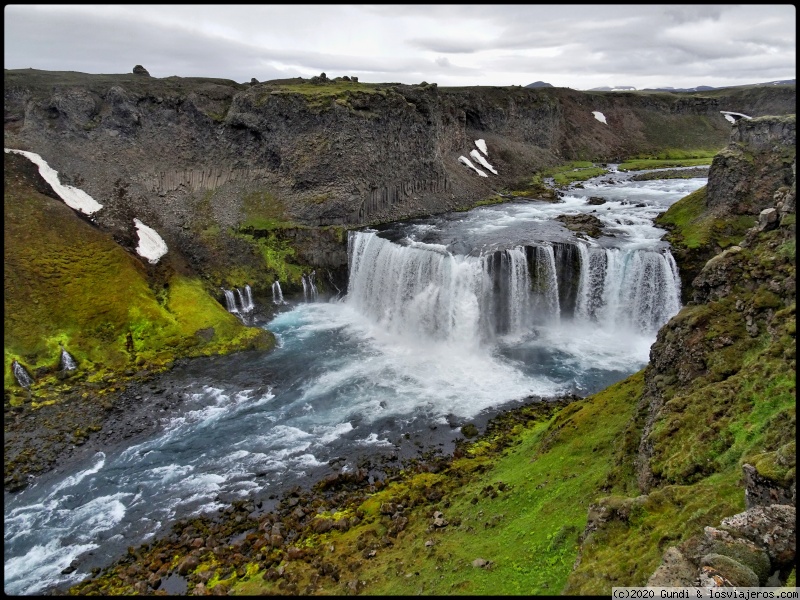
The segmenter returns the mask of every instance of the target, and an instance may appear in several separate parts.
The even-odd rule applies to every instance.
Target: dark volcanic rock
[[[590,214],[580,214],[578,215],[559,215],[556,219],[564,224],[567,229],[587,235],[593,238],[599,238],[602,234],[602,229],[603,225],[599,218]]]

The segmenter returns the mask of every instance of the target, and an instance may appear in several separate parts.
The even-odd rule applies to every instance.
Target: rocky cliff
[[[331,476],[312,491],[295,490],[279,501],[276,510],[257,516],[253,502],[238,502],[217,515],[179,523],[168,536],[140,548],[71,590],[79,594],[155,593],[166,581],[183,581],[192,595],[220,594],[511,595],[530,594],[609,595],[613,586],[793,586],[796,581],[796,325],[795,176],[793,118],[772,117],[738,125],[723,155],[753,156],[753,164],[715,160],[707,190],[677,202],[663,217],[688,250],[703,248],[713,255],[690,282],[690,301],[659,333],[648,368],[590,397],[558,403],[534,403],[499,416],[474,443],[464,441],[451,458],[412,462],[401,474],[373,481],[364,469]],[[749,219],[719,233],[712,216]],[[723,193],[718,186],[733,182],[754,194]],[[764,182],[758,174],[777,174]]]
[[[37,152],[69,183],[81,187],[105,206],[95,219],[128,249],[135,247],[134,217],[157,230],[170,247],[186,255],[194,269],[213,263],[225,252],[214,252],[214,245],[230,246],[229,229],[270,221],[304,226],[355,226],[444,211],[483,199],[546,166],[573,159],[605,161],[666,148],[715,150],[725,145],[731,127],[719,110],[739,111],[755,116],[791,112],[795,102],[794,85],[764,91],[734,90],[712,96],[697,94],[580,92],[556,88],[439,88],[435,85],[367,84],[349,81],[287,80],[248,85],[225,80],[171,77],[160,79],[137,75],[88,75],[79,73],[5,70],[5,146]],[[481,177],[458,161],[460,156],[469,157],[477,139],[486,140],[489,161],[498,173]]]

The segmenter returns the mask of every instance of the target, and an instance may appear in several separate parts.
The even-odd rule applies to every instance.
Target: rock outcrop
[[[664,554],[663,561],[646,583],[648,587],[754,587],[765,586],[776,587],[785,582],[794,565],[796,558],[796,509],[794,505],[772,504],[765,506],[758,506],[724,519],[718,527],[705,526],[703,535],[693,537],[678,546],[669,547]]]
[[[304,225],[358,225],[442,211],[479,200],[514,180],[565,159],[605,159],[665,147],[721,147],[730,130],[719,109],[741,109],[759,115],[756,99],[743,93],[717,97],[588,93],[559,88],[440,88],[434,85],[364,84],[319,78],[320,84],[291,80],[250,85],[211,79],[87,75],[33,71],[5,71],[5,145],[35,151],[68,179],[110,204],[100,223],[119,231],[134,206],[145,217],[180,236],[180,226],[207,201],[211,214],[225,226],[236,225],[243,217],[242,196],[254,191],[267,191],[279,199],[292,219]],[[458,163],[458,156],[469,152],[477,138],[485,139],[499,175],[483,182]],[[787,112],[794,103],[794,88],[772,92]],[[611,124],[605,127],[592,116],[591,110],[601,110]],[[673,134],[680,127],[682,139]]]
[[[709,213],[718,215],[724,206],[729,211],[745,210],[754,215],[767,208],[780,215],[781,226],[769,231],[757,222],[737,245],[731,246],[708,261],[692,283],[693,300],[659,332],[646,373],[646,391],[641,402],[648,414],[642,437],[638,462],[638,479],[642,491],[678,478],[697,478],[714,468],[710,461],[704,465],[696,459],[688,460],[681,470],[673,471],[677,459],[670,458],[659,442],[678,426],[681,401],[675,399],[672,406],[664,406],[691,387],[719,386],[742,369],[744,354],[757,346],[756,340],[763,336],[778,343],[788,362],[793,365],[793,328],[796,279],[793,253],[794,227],[794,210],[796,193],[794,148],[794,117],[759,120],[756,124],[742,119],[734,128],[732,145],[737,153],[757,157],[758,172],[774,175],[763,181],[749,168],[746,177],[729,162],[714,160],[708,183]],[[759,188],[744,203],[728,182],[751,182],[755,179],[761,181],[733,187]],[[721,420],[733,410],[732,401],[720,401],[720,407],[714,411],[714,420]],[[654,460],[660,446],[664,452]],[[714,322],[711,315],[723,315]],[[720,192],[717,185],[722,185],[726,192]],[[769,148],[767,153],[758,149]]]

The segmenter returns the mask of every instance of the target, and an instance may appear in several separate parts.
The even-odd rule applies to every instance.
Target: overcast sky
[[[190,76],[225,78],[241,82],[301,76],[306,78],[324,72],[330,77],[356,74],[364,82],[437,83],[441,86],[524,85],[541,80],[563,88],[586,89],[602,86],[664,87],[727,86],[796,78],[796,8],[789,5],[486,5],[188,5],[6,5],[4,16],[4,67],[101,73],[130,73],[134,66],[141,63],[153,77]]]

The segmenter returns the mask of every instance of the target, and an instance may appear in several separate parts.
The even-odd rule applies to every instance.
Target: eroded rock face
[[[782,186],[790,186],[794,176],[792,170],[793,159],[784,160],[796,144],[796,122],[794,116],[782,117],[763,117],[750,120],[742,119],[733,126],[730,143],[726,149],[714,158],[709,174],[707,204],[710,209],[723,207],[735,214],[757,215],[766,208],[772,208],[773,192]]]
[[[736,515],[722,520],[721,528],[737,536],[743,537],[765,549],[774,567],[779,568],[785,568],[794,564],[796,553],[796,510],[794,506],[788,505],[772,505],[768,506],[758,506]]]
[[[648,587],[680,587],[689,586],[712,587],[755,587],[769,585],[773,574],[777,572],[779,582],[784,582],[796,559],[796,508],[790,505],[772,505],[756,507],[723,520],[719,528],[706,527],[703,536],[691,538],[677,547],[670,547],[665,552],[661,564],[648,581]]]
[[[701,378],[709,384],[723,381],[738,372],[742,365],[741,352],[753,345],[749,342],[765,334],[776,340],[785,334],[787,316],[781,312],[794,304],[796,281],[794,261],[779,250],[785,241],[793,239],[793,208],[796,204],[794,122],[794,116],[755,119],[739,133],[731,147],[738,158],[757,156],[755,172],[749,163],[743,167],[741,161],[713,160],[707,190],[710,218],[722,212],[757,215],[764,210],[764,222],[751,228],[738,245],[732,245],[709,260],[692,282],[692,300],[658,334],[645,375],[645,393],[639,403],[648,413],[640,444],[637,471],[639,485],[643,493],[665,481],[665,475],[653,471],[654,456],[663,464],[671,460],[662,450],[669,444],[669,436],[653,434],[660,422],[662,428],[680,409],[665,406],[666,401]],[[690,483],[714,467],[705,462],[695,465],[693,470],[669,474],[672,483]],[[759,151],[767,139],[771,140],[770,152]],[[759,179],[759,172],[770,173],[769,177]],[[747,145],[747,139],[754,139],[754,148]]]
[[[587,153],[610,158],[648,145],[643,118],[664,120],[665,127],[674,120],[702,119],[704,135],[725,140],[731,128],[718,112],[730,99],[595,95],[565,89],[479,88],[447,91],[435,85],[368,85],[328,99],[281,89],[267,81],[257,85],[214,79],[151,78],[139,64],[134,76],[66,76],[37,71],[6,71],[6,146],[35,150],[71,182],[80,182],[92,196],[108,199],[110,213],[126,213],[135,205],[141,217],[174,229],[198,212],[210,192],[210,211],[225,227],[241,218],[243,196],[253,191],[268,191],[279,198],[292,218],[306,225],[361,224],[443,211],[481,199],[539,168]],[[498,174],[488,182],[461,167],[457,159],[474,147],[474,139],[485,139]],[[613,129],[594,120],[589,108],[601,111],[619,125]],[[787,111],[795,104],[793,95],[782,99]],[[113,217],[102,217],[108,226],[120,226]],[[756,106],[747,106],[751,114],[761,114]]]
[[[753,465],[747,464],[743,464],[743,471],[745,486],[745,504],[748,509],[758,506],[768,506],[772,504],[793,504],[797,501],[794,492],[794,488],[787,488],[761,475]]]

